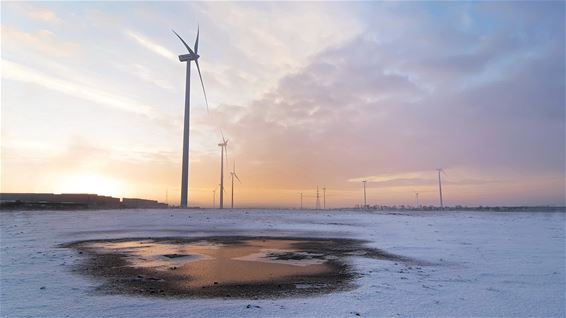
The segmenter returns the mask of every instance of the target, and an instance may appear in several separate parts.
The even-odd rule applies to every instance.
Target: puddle
[[[225,297],[255,298],[276,297],[322,293],[348,289],[355,287],[354,280],[358,276],[348,261],[347,257],[367,257],[386,260],[405,261],[403,257],[386,253],[380,250],[364,247],[363,242],[354,240],[298,238],[252,237],[208,237],[204,238],[175,238],[131,239],[84,241],[64,245],[87,254],[87,258],[78,268],[79,272],[103,279],[104,283],[99,289],[109,293],[123,293],[162,296]]]

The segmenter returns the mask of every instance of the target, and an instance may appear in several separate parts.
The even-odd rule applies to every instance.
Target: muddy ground
[[[253,299],[315,295],[356,288],[355,280],[359,275],[347,259],[351,257],[363,257],[381,260],[408,263],[418,266],[426,265],[415,260],[365,246],[366,242],[358,240],[330,238],[326,239],[302,237],[278,237],[215,236],[189,238],[179,237],[157,238],[129,238],[105,240],[78,241],[62,245],[61,247],[74,249],[84,258],[72,271],[92,277],[102,282],[97,291],[106,294],[130,294],[159,297],[242,298],[249,298]],[[93,243],[115,243],[147,240],[167,244],[186,244],[204,242],[223,246],[244,245],[251,241],[264,240],[277,240],[298,241],[292,243],[293,251],[273,252],[267,254],[270,259],[285,261],[299,261],[306,258],[323,261],[327,270],[316,274],[305,274],[245,283],[220,283],[211,278],[210,283],[197,288],[186,283],[191,281],[191,275],[171,267],[166,270],[148,267],[132,266],[127,253],[92,248]],[[169,259],[190,258],[192,255],[162,254],[163,258]]]

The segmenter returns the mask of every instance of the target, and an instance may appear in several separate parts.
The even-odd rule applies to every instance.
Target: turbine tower
[[[231,209],[235,208],[234,207],[234,178],[236,178],[240,184],[241,182],[239,178],[236,173],[235,168],[235,159],[233,162],[233,170],[231,173]]]
[[[443,210],[443,198],[442,193],[441,176],[441,172],[444,173],[445,173],[443,169],[441,168],[436,169],[438,172],[438,177],[439,189],[440,205],[440,209]]]
[[[173,30],[173,32],[181,41],[188,51],[188,54],[179,55],[179,60],[182,62],[187,62],[186,75],[185,100],[184,122],[183,141],[182,169],[181,194],[180,206],[183,208],[187,207],[188,184],[189,162],[189,143],[190,121],[190,79],[191,61],[195,62],[203,90],[206,106],[208,112],[208,105],[206,93],[198,61],[199,57],[198,53],[199,33],[199,29],[197,29],[197,35],[193,51],[181,37]]]
[[[223,167],[224,161],[224,156],[226,156],[226,161],[228,161],[227,154],[227,146],[228,140],[224,138],[224,136],[221,132],[223,142],[218,144],[219,147],[221,147],[221,163],[220,184],[220,189],[219,208],[223,210],[224,204],[223,200],[224,196],[224,171]]]

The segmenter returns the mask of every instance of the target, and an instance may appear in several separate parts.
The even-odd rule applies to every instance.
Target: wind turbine
[[[438,168],[436,169],[438,172],[438,179],[439,187],[440,205],[440,209],[443,210],[443,198],[442,193],[441,176],[441,172],[445,174],[446,174],[442,168]]]
[[[218,144],[219,147],[221,147],[221,163],[220,184],[220,195],[219,208],[223,210],[224,204],[223,205],[224,188],[224,170],[223,166],[224,162],[224,156],[226,156],[226,161],[228,161],[227,154],[227,145],[228,141],[221,132],[223,142]]]
[[[241,182],[239,178],[236,173],[235,168],[235,159],[233,162],[233,170],[231,173],[231,209],[235,208],[234,207],[234,178],[236,178],[240,184]]]
[[[183,138],[182,174],[181,195],[180,207],[187,208],[189,161],[189,143],[190,121],[190,79],[191,61],[195,62],[201,83],[208,112],[208,105],[206,93],[198,61],[199,57],[198,53],[199,33],[199,29],[197,29],[197,35],[193,51],[181,37],[173,30],[173,32],[181,41],[188,51],[188,54],[179,55],[179,60],[182,62],[187,62],[186,75],[185,100],[184,125]]]

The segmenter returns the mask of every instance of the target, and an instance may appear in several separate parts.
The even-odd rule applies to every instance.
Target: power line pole
[[[316,199],[316,209],[319,210],[320,208],[320,200],[319,187],[317,184]]]
[[[220,195],[219,208],[222,209],[223,209],[224,206],[223,205],[224,184],[224,176],[223,171],[224,171],[223,167],[224,159],[224,151],[225,143],[223,144],[219,144],[219,145],[221,148],[221,163],[220,188]]]
[[[323,190],[323,209],[326,209],[326,199],[325,201],[326,193],[326,188],[324,185]]]
[[[415,192],[416,196],[416,208],[419,208],[419,192]]]
[[[234,173],[232,173],[231,176],[231,209],[235,208],[234,207]]]
[[[438,170],[437,168],[438,174],[439,189],[440,203],[440,209],[443,210],[443,198],[442,194],[441,177],[441,172],[444,170],[440,168]]]
[[[361,182],[363,183],[363,184],[364,200],[364,209],[367,208],[366,192],[366,187],[367,181],[365,180]]]

